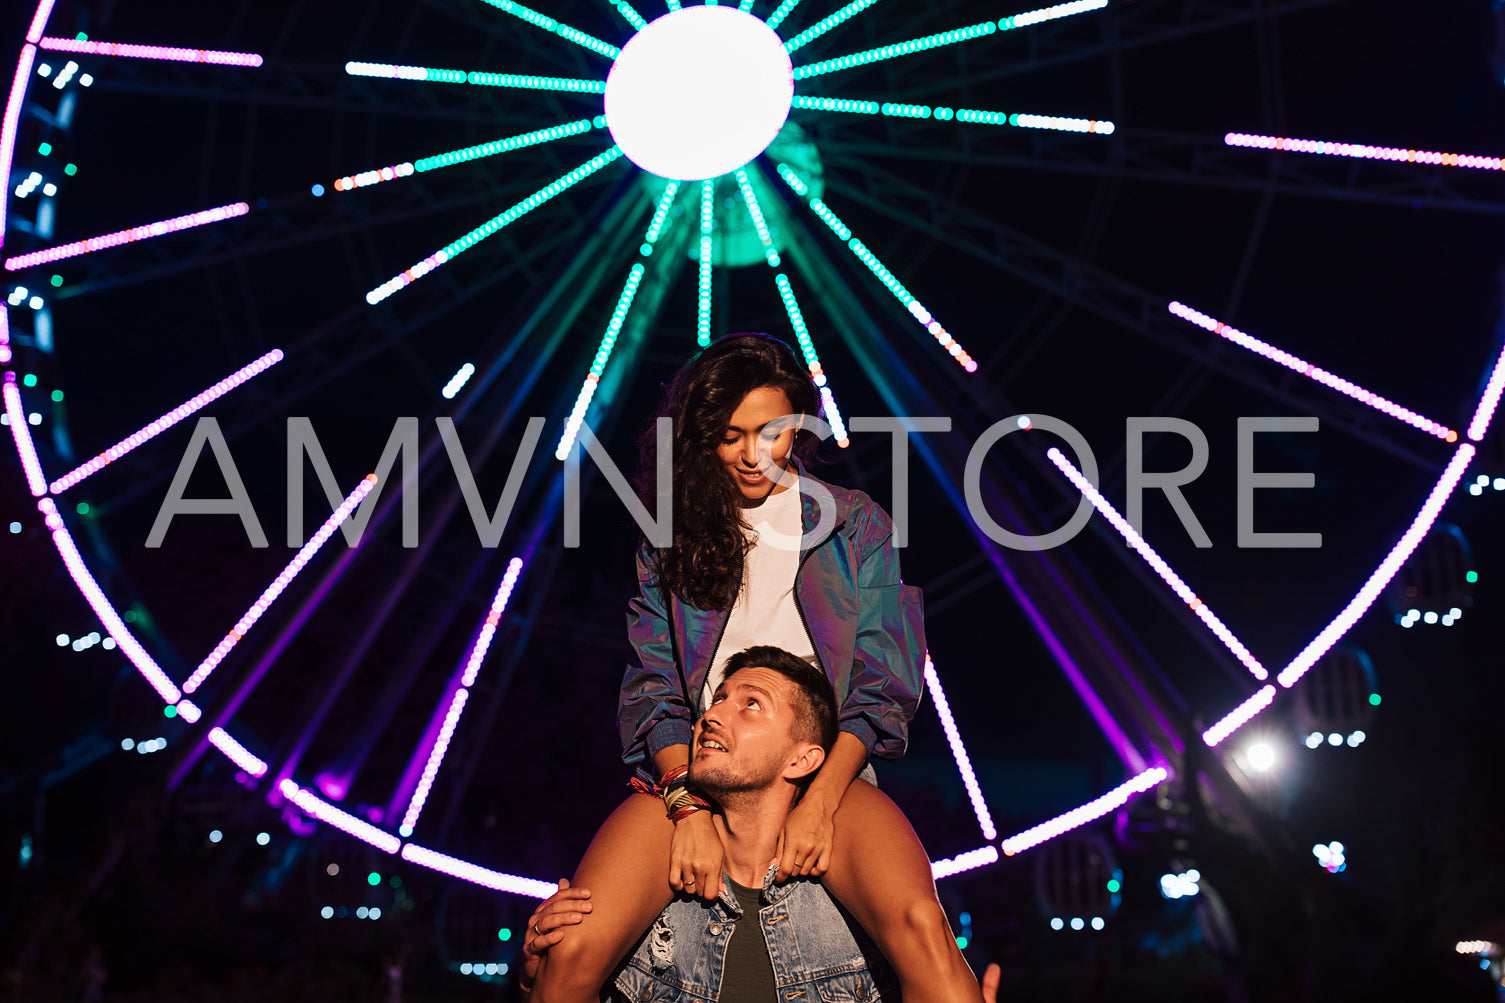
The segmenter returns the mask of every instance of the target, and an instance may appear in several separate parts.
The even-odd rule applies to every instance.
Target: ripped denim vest
[[[817,881],[795,880],[775,885],[772,867],[763,882],[764,905],[756,917],[767,945],[779,1001],[865,1003],[900,1000],[896,981],[886,961],[854,919],[839,906]],[[724,879],[721,897],[713,903],[680,895],[663,911],[616,973],[608,1000],[614,1003],[715,1001],[719,996],[727,945],[736,923],[748,921]]]

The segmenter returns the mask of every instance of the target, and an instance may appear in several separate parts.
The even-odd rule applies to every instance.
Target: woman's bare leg
[[[973,1003],[982,999],[978,982],[959,950],[935,891],[929,859],[907,819],[892,801],[865,780],[853,781],[835,814],[833,845],[829,869],[821,880],[829,891],[854,915],[896,969],[905,1003]]]
[[[533,991],[533,1003],[597,1003],[601,987],[627,953],[673,898],[667,874],[674,826],[666,817],[660,800],[633,793],[614,811],[595,836],[572,880],[573,886],[591,891],[592,911],[546,954]]]

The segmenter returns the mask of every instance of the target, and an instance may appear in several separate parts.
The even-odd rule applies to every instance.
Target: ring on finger
[[[536,921],[533,925],[533,929],[536,935],[542,936],[542,932]]]

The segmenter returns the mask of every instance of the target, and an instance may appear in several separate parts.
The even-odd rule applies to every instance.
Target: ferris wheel
[[[1007,530],[1097,519],[1128,542],[1103,557],[1226,677],[1197,740],[1212,750],[1283,698],[1370,609],[1429,532],[1486,438],[1505,373],[1485,348],[1465,343],[1440,377],[1409,385],[1312,325],[1236,328],[1254,268],[1281,200],[1326,199],[1379,213],[1435,207],[1490,218],[1505,204],[1476,181],[1505,170],[1500,156],[1408,147],[1404,123],[1386,135],[1280,135],[1280,103],[1184,134],[1131,120],[1122,82],[1130,57],[1242,32],[1256,39],[1265,91],[1279,90],[1276,26],[1335,0],[1289,0],[1234,13],[1166,3],[1083,0],[1028,10],[981,2],[711,5],[433,0],[404,5],[353,5],[338,42],[300,13],[248,4],[222,20],[152,13],[153,36],[132,28],[137,12],[39,3],[21,47],[3,123],[5,326],[0,326],[6,423],[40,522],[105,635],[187,730],[173,786],[218,754],[271,803],[420,866],[505,892],[544,897],[553,885],[515,870],[504,846],[477,860],[444,841],[548,599],[580,456],[621,421],[646,358],[701,346],[734,323],[791,337],[820,388],[837,455],[864,450],[859,406],[898,415],[955,415],[956,438],[912,446],[959,513],[991,511],[996,532],[973,527],[971,573],[998,582],[1099,725],[1127,777],[1082,805],[1015,833],[999,832],[952,708],[969,686],[938,649],[926,681],[979,828],[943,850],[938,879],[1023,852],[1176,780],[1188,755],[1175,720],[1191,718],[1170,684],[1140,685],[1138,663],[1156,631],[1130,628],[1079,553],[1011,550]],[[1175,410],[1210,387],[1322,416],[1323,427],[1403,468],[1405,489],[1304,645],[1273,653],[1119,510],[1051,400],[1076,388],[1098,395],[1132,354],[1164,362],[1147,399]],[[1125,187],[1142,183],[1188,192],[1188,217],[1225,192],[1258,203],[1248,238],[1196,276],[1132,280],[1106,266]],[[285,424],[300,482],[308,456],[332,513],[310,534],[291,524],[287,548],[271,547],[229,445]],[[177,616],[133,585],[173,558],[175,514],[226,516],[235,550],[193,566],[222,621]],[[1071,503],[1028,497],[998,471],[973,468],[970,446],[1017,431],[1057,436],[1023,462]],[[413,415],[360,440],[375,472],[340,481],[318,437],[348,413]],[[289,666],[316,666],[295,709],[270,695]],[[195,470],[217,464],[230,497],[197,501]],[[127,127],[162,157],[102,157]],[[1047,355],[1058,382],[1023,391],[1015,373]],[[1064,345],[1052,334],[1088,318],[1097,343]],[[1018,324],[968,326],[1002,298]],[[424,833],[441,790],[450,805],[433,839]],[[184,109],[207,122],[203,136],[181,132]]]

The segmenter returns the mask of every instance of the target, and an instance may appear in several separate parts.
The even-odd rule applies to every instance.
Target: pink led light
[[[243,383],[281,361],[284,357],[281,349],[274,349],[197,395],[58,479],[49,486],[52,494],[58,494],[75,485]]]
[[[35,43],[41,39],[43,30],[53,8],[55,0],[41,0],[36,10],[26,36],[26,42]]]
[[[11,349],[9,344],[8,311],[4,306],[0,304],[0,363],[8,363],[11,359]],[[3,226],[3,220],[0,220],[0,226]]]
[[[252,753],[220,727],[213,727],[208,734],[208,740],[239,768],[250,776],[259,778],[265,775],[268,769],[267,763]]]
[[[191,694],[196,691],[316,553],[376,485],[378,477],[373,473],[366,476],[258,598],[184,684],[184,691]]]
[[[402,847],[401,856],[406,861],[441,872],[484,887],[538,899],[546,899],[559,889],[554,883],[512,875],[488,869],[438,852],[413,843],[407,843]]]
[[[176,705],[176,709],[179,717],[189,724],[197,723],[202,718],[202,711],[193,701],[186,699],[182,699]]]
[[[1505,383],[1505,350],[1502,350],[1467,430],[1468,439],[1476,442],[1482,440],[1498,406]]]
[[[1120,807],[1135,795],[1144,792],[1169,779],[1170,773],[1165,767],[1154,767],[1144,771],[1095,800],[1003,841],[1000,848],[1005,855],[1012,856],[1098,818]]]
[[[1219,639],[1257,679],[1266,680],[1270,674],[1237,637],[1184,582],[1130,524],[1057,448],[1051,447],[1046,455],[1108,520],[1115,528]]]
[[[283,780],[279,787],[281,793],[307,815],[341,830],[389,854],[397,853],[402,844],[398,838],[324,801],[309,791],[302,788],[292,780]]]
[[[356,175],[343,177],[334,181],[332,186],[335,191],[346,191],[400,178],[411,176],[416,169],[410,161],[399,164],[363,172]]]
[[[80,592],[110,636],[114,639],[119,649],[136,667],[165,703],[177,703],[182,695],[178,688],[145,650],[128,629],[92,576],[64,525],[54,500],[43,497],[38,503],[54,544],[65,566]]]
[[[1203,733],[1203,740],[1210,747],[1215,747],[1273,702],[1276,690],[1274,686],[1266,685],[1244,701],[1234,710]]]
[[[483,660],[506,608],[523,566],[522,558],[514,557],[510,561],[468,658],[461,682],[461,687],[469,687],[473,685]]]
[[[5,270],[13,271],[72,257],[137,241],[156,237],[189,228],[216,223],[246,214],[249,210],[247,203],[238,202],[185,215],[17,256],[4,262]]]
[[[250,53],[83,40],[59,37],[43,37],[38,43],[41,49],[85,54],[251,67],[260,67],[263,63],[262,56]]]
[[[1351,158],[1417,163],[1496,171],[1505,170],[1505,158],[1400,148],[1236,133],[1229,132],[1223,139],[1228,146],[1279,150]]]
[[[932,877],[936,880],[992,863],[1000,860],[998,848],[989,845],[948,858],[932,862]]]
[[[12,166],[19,117],[29,82],[36,52],[34,44],[23,45],[5,111],[3,122],[0,126],[0,179],[9,179]],[[9,200],[9,191],[0,197],[0,246],[3,246],[6,229],[6,206]],[[52,0],[44,0],[33,23],[33,31],[40,31],[40,22],[45,20],[46,12],[50,11]]]
[[[1456,488],[1477,450],[1472,444],[1462,443],[1455,453],[1410,526],[1350,602],[1276,677],[1281,687],[1290,687],[1347,632],[1368,609],[1398,572],[1430,530],[1447,500]]]
[[[469,690],[462,687],[455,692],[444,722],[432,748],[422,774],[403,819],[401,831],[406,835],[412,832],[421,813],[468,698]]]
[[[931,658],[927,651],[924,670],[925,679],[941,721],[942,726],[984,837],[990,841],[996,839],[998,834],[988,807],[984,799],[968,754],[962,741],[948,702]]]
[[[4,411],[32,495],[37,498],[46,494],[46,483],[30,432],[14,372],[8,370],[4,375],[3,389]]]
[[[1440,423],[1427,418],[1299,358],[1174,300],[1168,306],[1169,312],[1287,368],[1344,394],[1368,406],[1450,443],[1458,440],[1457,432]]]

